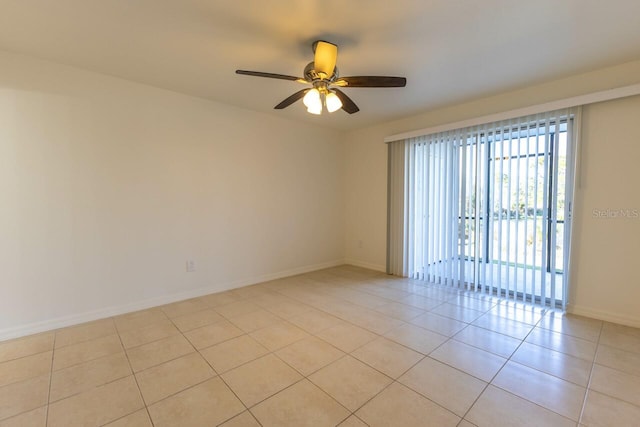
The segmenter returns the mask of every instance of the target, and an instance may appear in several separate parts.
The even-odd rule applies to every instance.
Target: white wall
[[[585,315],[640,327],[640,274],[639,270],[640,248],[640,138],[640,95],[630,98],[590,105],[583,109],[581,172],[576,201],[576,218],[574,226],[573,289],[571,296],[571,311]]]
[[[640,106],[636,98],[605,103],[586,108],[584,120],[585,138],[583,175],[592,175],[597,183],[586,184],[577,196],[580,209],[576,214],[576,233],[583,237],[578,243],[581,249],[575,251],[572,301],[571,310],[592,316],[640,326],[640,287],[637,273],[632,270],[632,261],[640,256],[638,225],[640,220],[604,222],[589,217],[593,208],[615,206],[640,209],[640,201],[635,183],[640,182],[640,167],[626,167],[640,160],[640,139],[634,123],[640,115]],[[350,263],[384,270],[386,257],[386,191],[387,151],[383,140],[386,136],[437,125],[444,124],[640,82],[640,61],[630,63],[466,103],[439,109],[404,119],[350,132],[346,135],[345,156],[345,193],[346,201],[345,254]],[[624,158],[623,167],[617,167],[617,158]],[[618,295],[624,295],[626,302],[619,301]],[[614,176],[604,177],[614,169]],[[604,280],[604,276],[616,278],[612,280]],[[605,293],[618,296],[601,297]],[[618,119],[618,112],[622,112],[622,118]],[[617,248],[624,248],[619,254]]]
[[[342,133],[219,104],[69,67],[7,53],[0,53],[0,260],[0,339],[257,281],[339,263],[344,259],[343,152]],[[196,260],[197,272],[186,273],[185,260]]]

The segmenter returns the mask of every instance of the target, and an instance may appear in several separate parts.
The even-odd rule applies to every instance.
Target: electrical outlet
[[[194,260],[187,260],[186,265],[186,272],[195,272],[196,270],[196,265]]]
[[[358,248],[363,248],[363,242],[362,240],[358,240]]]

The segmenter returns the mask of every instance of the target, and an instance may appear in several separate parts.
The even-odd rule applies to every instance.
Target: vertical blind
[[[405,246],[409,243],[405,236],[405,226],[410,220],[404,216],[410,212],[405,209],[405,197],[408,190],[409,182],[405,177],[405,173],[408,169],[406,165],[408,159],[409,143],[404,141],[399,141],[388,145],[388,190],[387,241],[387,273],[399,276],[407,276],[407,257],[405,257]]]
[[[405,276],[525,301],[564,306],[566,301],[569,265],[571,214],[576,153],[575,124],[579,117],[578,108],[552,112],[423,136],[389,144],[388,273]]]

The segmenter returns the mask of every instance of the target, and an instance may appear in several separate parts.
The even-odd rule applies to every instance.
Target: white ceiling
[[[0,49],[18,52],[250,109],[340,129],[353,129],[439,107],[633,60],[640,59],[640,0],[384,0],[271,0],[0,0]],[[339,44],[338,66],[342,75],[392,75],[408,77],[407,88],[382,89],[354,88],[344,90],[362,109],[351,116],[342,111],[317,117],[308,114],[300,103],[278,112],[271,108],[301,87],[298,83],[235,75],[237,68],[301,76],[304,66],[312,60],[311,42],[320,38]]]

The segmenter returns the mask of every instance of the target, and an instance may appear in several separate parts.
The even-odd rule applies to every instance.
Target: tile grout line
[[[302,340],[298,340],[286,346],[272,351],[268,354],[272,354],[288,366],[289,366],[297,372],[303,376],[301,379],[288,386],[281,390],[271,395],[251,406],[248,410],[253,415],[250,409],[253,408],[259,404],[283,391],[291,387],[305,379],[321,390],[325,394],[329,396],[332,400],[337,402],[341,406],[345,408],[350,414],[348,417],[339,422],[341,423],[343,422],[352,415],[359,419],[361,419],[356,416],[355,412],[365,405],[368,401],[372,399],[386,389],[387,387],[395,382],[395,380],[377,369],[360,360],[351,355],[352,352],[357,350],[363,347],[378,338],[375,338],[359,346],[350,353],[344,352],[343,350],[336,347],[331,343],[326,341],[320,337],[307,331],[304,331],[310,334],[310,336],[317,338],[339,350],[345,354],[340,358],[318,369],[311,374],[307,376],[302,375],[295,367],[292,366],[278,356],[276,352],[280,350],[296,343]],[[320,370],[348,356],[353,357],[361,363],[363,363],[376,371],[392,380],[390,383],[364,403],[355,411],[351,411],[350,409],[346,407],[323,389],[312,381],[309,377]],[[347,320],[345,320],[323,310],[316,307],[310,306],[334,317],[336,317],[340,320],[362,329],[366,329],[354,324]],[[383,336],[372,331],[368,330],[367,331],[374,334],[379,338]],[[332,327],[328,327],[323,330],[329,329]],[[244,364],[250,363],[249,361]],[[424,357],[420,359],[421,361]],[[323,331],[319,331],[319,333]],[[249,335],[248,333],[245,335]],[[420,362],[418,361],[416,364]],[[416,365],[414,364],[412,367]]]
[[[218,427],[222,426],[228,422],[235,419],[239,417],[243,414],[246,413],[261,427],[263,427],[263,425],[255,416],[249,409],[245,409],[244,411],[240,413],[235,415],[232,417],[221,422],[216,425]]]
[[[104,354],[99,356],[84,360],[55,370],[56,372],[71,368],[76,367],[82,364],[90,362],[101,359],[105,357],[111,356],[118,353],[110,353]],[[113,336],[118,336],[118,340],[120,341],[119,333],[115,333],[111,334],[81,342],[76,344],[86,344],[92,341],[96,341],[97,340],[102,339]],[[71,346],[65,346],[58,348],[61,349],[68,348]],[[124,352],[124,347],[121,348]],[[54,351],[55,353],[55,348]],[[121,345],[122,346],[122,342]]]
[[[517,395],[509,391],[497,386],[492,384],[492,383],[495,378],[508,362],[512,359],[513,355],[517,352],[521,345],[525,343],[526,339],[535,329],[539,327],[554,333],[562,335],[566,335],[552,330],[545,329],[538,325],[548,314],[552,312],[551,310],[546,310],[545,308],[545,313],[542,317],[525,337],[520,344],[496,374],[489,384],[501,390],[514,396],[524,400],[534,405],[544,409],[560,416],[570,421],[574,421],[566,416],[559,413],[553,410],[523,397]],[[586,395],[589,389],[588,386],[583,386],[581,385],[549,373],[539,370],[539,369],[522,364],[514,360],[513,363],[515,363],[544,374],[548,375],[577,386],[581,388],[585,389],[585,398],[586,400]],[[575,357],[565,353],[552,349],[548,348],[549,350],[557,352],[571,357]],[[582,409],[579,418],[579,420],[582,414]],[[595,354],[594,352],[593,361],[595,358]],[[592,368],[595,363],[594,361],[592,364]],[[567,335],[574,338],[579,338],[568,335]],[[543,345],[539,347],[546,348]],[[581,358],[577,358],[581,360],[586,360]],[[576,422],[579,424],[579,421]],[[484,391],[480,394],[484,393]]]
[[[459,416],[450,410],[425,396],[408,386],[398,381],[398,378],[402,377],[406,373],[429,356],[405,346],[404,347],[409,349],[422,355],[420,359],[404,371],[396,378],[392,377],[366,362],[352,355],[352,353],[372,342],[377,339],[373,339],[352,351],[352,352],[345,354],[341,359],[349,356],[362,363],[381,374],[391,379],[391,382],[384,387],[377,393],[367,400],[355,410],[352,414],[353,415],[360,419],[355,413],[393,384],[396,383],[413,391],[431,402],[447,411],[452,413],[456,416]],[[378,338],[386,338],[379,334]],[[314,382],[310,379],[308,380],[313,383]],[[320,386],[316,385],[317,387],[321,388]],[[338,362],[335,361],[331,363]],[[397,343],[401,345],[403,344]]]
[[[118,333],[117,329],[114,324],[114,332],[110,332],[102,335],[94,336],[90,338],[83,339],[79,341],[68,344],[62,345],[56,348],[61,349],[68,348],[75,345],[84,344],[88,343],[88,342],[107,337]],[[100,321],[108,320],[113,318],[109,317],[107,318],[100,319]],[[81,324],[73,327],[80,327],[83,325]],[[57,329],[56,332],[60,330],[61,329]]]
[[[350,320],[335,314],[327,311],[320,307],[312,305],[300,300],[300,298],[292,298],[296,301],[303,304],[308,305],[313,308],[326,314],[337,318],[342,321],[349,323],[352,325],[368,331],[375,334],[380,335],[376,332],[366,328],[366,327],[359,325]],[[332,295],[326,295],[338,301],[342,302],[342,300]],[[277,291],[279,294],[289,298],[288,296]],[[395,319],[405,323],[408,323],[400,319]],[[387,317],[393,318],[392,316],[384,315]],[[368,310],[375,311],[374,309],[370,309]],[[396,301],[389,301],[392,302],[398,302]],[[384,314],[385,313],[379,313]]]
[[[245,407],[246,410],[249,411],[249,407],[247,407],[244,403],[236,394],[233,390],[226,382],[222,376],[223,374],[218,373],[218,372],[201,353],[201,350],[213,347],[219,344],[221,344],[243,336],[247,336],[253,339],[250,335],[251,334],[246,332],[241,335],[234,337],[228,339],[199,350],[193,346],[193,345],[183,333],[180,330],[179,333],[183,335],[186,340],[194,347],[194,353],[198,353],[212,369],[216,375],[213,377],[219,377]],[[235,369],[241,366],[243,366],[265,356],[273,354],[274,356],[279,357],[274,353],[288,346],[296,343],[304,339],[309,338],[307,337],[295,341],[291,343],[284,347],[272,351],[264,347],[269,352],[249,361],[243,363],[225,372],[225,373]],[[211,378],[204,380],[176,392],[159,400],[159,401],[152,403],[156,404],[180,393],[195,387],[211,379]],[[182,355],[177,357],[176,357],[156,365],[150,366],[142,370],[133,373],[134,377],[136,373],[143,372],[147,370],[178,359],[187,355]],[[230,418],[230,419],[235,417],[240,414],[237,414]],[[264,346],[257,341],[256,341],[259,345]],[[283,321],[287,321],[284,318]],[[178,335],[177,333],[173,335]],[[171,321],[171,318],[168,319]],[[224,422],[229,421],[225,420]],[[209,325],[205,325],[204,327]],[[268,326],[264,328],[268,328]],[[292,367],[292,369],[296,369]],[[268,396],[270,397],[274,395]],[[145,404],[146,407],[146,401]]]
[[[607,393],[603,391],[593,390],[595,392],[608,397],[630,405],[636,407],[640,409],[640,405],[629,401],[624,399]],[[594,362],[591,367],[598,365],[608,369],[616,371],[620,373],[640,379],[639,375],[632,374],[624,371]],[[592,390],[591,388],[588,388],[587,391]]]
[[[183,336],[194,348],[196,352],[210,367],[216,375],[241,404],[245,409],[245,410],[239,413],[228,419],[224,420],[220,423],[217,424],[220,425],[240,415],[246,411],[257,421],[260,426],[263,426],[252,413],[244,402],[230,386],[225,380],[222,376],[222,374],[218,372],[201,352],[203,350],[233,339],[238,338],[243,335],[229,339],[205,348],[201,349],[197,349],[187,338],[181,330],[180,332]],[[178,391],[172,395],[173,396],[183,392],[205,382],[211,380],[209,379],[206,380],[183,390]],[[159,401],[159,402],[168,398],[171,397],[170,395]],[[243,334],[248,336],[248,333]],[[257,358],[252,360],[257,360]],[[216,312],[218,311],[214,309]],[[218,313],[222,316],[222,314]]]
[[[10,362],[15,362],[15,361],[29,357],[40,355],[47,352],[52,351],[53,353],[53,348],[49,350],[40,351],[33,353],[24,355],[10,359],[0,361],[0,365]],[[1,386],[0,388],[3,387],[5,386]]]
[[[52,360],[49,364],[49,369],[39,374],[35,374],[33,373],[26,376],[22,378],[12,380],[9,382],[0,385],[0,389],[27,381],[32,380],[38,377],[45,376],[50,373],[52,369],[51,370]],[[15,362],[20,360],[42,355],[45,353],[51,352],[51,359],[53,356],[53,350],[46,350],[48,351],[41,352],[15,359],[10,360],[5,362],[0,362],[0,368],[3,364],[8,363]],[[47,361],[51,360],[47,357]]]
[[[364,407],[364,406],[380,394],[390,386],[397,381],[391,377],[376,370],[378,372],[384,375],[391,380],[390,382],[379,391],[365,401],[353,411],[347,408],[351,413],[353,415],[360,419],[355,413]],[[324,391],[320,386],[316,384],[310,379],[308,380],[314,384],[314,385]],[[354,357],[349,354],[342,357],[348,356]],[[365,363],[357,359],[355,359],[363,363]],[[370,367],[374,370],[376,368]]]
[[[334,397],[327,392],[322,388],[313,382],[309,377],[321,369],[347,356],[347,353],[340,358],[328,364],[308,375],[304,375],[298,371],[292,366],[273,352],[272,354],[288,366],[290,367],[300,374],[302,378],[270,396],[257,403],[251,406],[254,408],[259,404],[270,398],[291,387],[305,380],[309,382],[316,387],[323,393],[335,402],[346,410],[349,414],[348,416],[339,422],[339,424],[345,421],[350,416],[355,414],[349,409],[345,406]]]
[[[179,332],[174,335],[181,335],[189,344],[194,351],[191,353],[184,354],[156,365],[150,366],[137,372],[143,372],[149,369],[155,368],[155,367],[163,365],[165,363],[171,362],[194,353],[198,354],[207,364],[215,374],[212,378],[208,378],[202,381],[190,385],[190,386],[164,397],[151,405],[155,405],[161,402],[185,391],[189,390],[202,384],[216,377],[220,378],[221,381],[224,382],[227,387],[235,394],[227,384],[221,376],[209,362],[189,339],[185,335],[177,326],[171,317],[168,316],[164,311],[165,310],[160,309],[167,319],[174,327]],[[149,411],[149,407],[147,403],[142,394],[142,390],[140,390],[140,386],[138,383],[138,379],[134,370],[133,375],[136,380],[137,385],[145,405],[145,409],[146,409],[152,424],[152,425],[156,425],[151,417],[151,413]],[[244,405],[243,401],[237,396],[235,397]],[[131,366],[131,370],[133,371],[133,366]],[[196,328],[192,330],[199,329],[200,328]],[[161,340],[157,340],[153,342],[160,341]],[[127,360],[129,356],[127,353]],[[141,345],[146,345],[145,343]],[[131,348],[136,348],[135,346]],[[234,417],[238,415],[237,413]],[[226,420],[222,422],[226,422]],[[212,323],[218,323],[214,322]]]
[[[587,384],[578,420],[578,424],[580,424],[583,418],[586,407],[587,400],[589,393],[595,365],[600,344],[600,341],[604,327],[604,322],[601,322],[600,329],[598,334],[598,338],[596,344],[596,349],[593,356]]]
[[[118,332],[118,337],[124,353],[128,363],[131,370],[131,374],[133,377],[145,410],[150,421],[152,426],[156,425],[155,424],[150,414],[148,406],[140,388],[136,374],[132,365],[130,361],[129,356],[123,343],[120,335]],[[136,412],[140,409],[137,410],[124,416],[132,415],[131,414]],[[114,327],[115,325],[115,319],[114,321]]]
[[[58,403],[59,402],[73,397],[100,387],[108,385],[128,377],[132,375],[133,374],[129,373],[127,375],[121,376],[117,378],[111,379],[103,383],[97,385],[85,390],[78,391],[66,396],[50,402],[52,404]]]
[[[198,382],[176,392],[164,397],[156,402],[152,403],[155,405],[178,394],[193,388],[210,380],[213,378],[217,377],[225,384],[238,400],[245,408],[248,412],[248,408],[244,403],[236,394],[226,382],[218,372],[209,362],[185,335],[175,324],[172,318],[170,317],[163,311],[163,313],[170,322],[171,322],[178,332],[173,335],[181,335],[193,348],[194,352],[182,355],[171,359],[156,365],[150,366],[137,372],[143,372],[147,370],[178,359],[195,353],[199,355],[209,366],[215,374],[213,377]],[[248,335],[248,333],[243,333],[245,334],[239,336],[228,339],[204,348],[202,350],[209,348],[214,346],[234,339],[244,335]],[[141,393],[147,412],[153,425],[153,421],[148,410],[148,406],[144,398]],[[217,323],[222,320],[216,321],[215,321],[207,325],[192,329],[193,330],[199,329]],[[228,419],[223,421],[223,423],[241,414],[242,412]],[[136,372],[133,372],[134,377],[139,388],[137,381]],[[139,347],[143,345],[150,344],[150,343],[146,343],[139,346],[131,347],[134,348]],[[168,337],[166,337],[152,342],[156,342]],[[243,300],[239,300],[230,303],[238,302]],[[133,371],[133,367],[131,367],[132,371]],[[219,313],[221,316],[224,316]],[[226,318],[222,319],[227,320]]]
[[[540,328],[552,333],[577,338],[592,343],[594,342],[591,341],[545,328],[539,325],[551,311],[546,311],[536,323],[536,325],[526,324],[532,328],[523,339],[516,338],[512,336],[471,324],[468,326],[473,326],[484,329],[490,332],[502,335],[520,341],[520,343],[508,357],[503,356],[465,342],[458,341],[464,344],[471,346],[498,356],[507,359],[506,363],[510,361],[528,368],[570,383],[585,389],[587,387],[582,385],[558,376],[552,373],[546,372],[532,366],[511,359],[523,344],[527,344],[543,348],[543,349],[559,353],[565,356],[578,359],[582,361],[586,361],[588,360],[561,351],[538,344],[532,343],[525,341],[528,337],[536,328]],[[502,317],[508,320],[513,320],[508,318]],[[451,338],[455,340],[455,335]]]
[[[469,407],[462,418],[465,419],[471,410],[476,404],[480,398],[486,391],[490,385],[502,389],[492,384],[495,379],[509,362],[510,362],[513,356],[524,343],[526,339],[533,331],[542,320],[547,314],[547,310],[545,308],[543,314],[541,317],[526,335],[520,342],[509,357],[508,357],[504,363],[493,376],[490,381],[486,382],[486,385],[474,401]],[[522,397],[516,395],[512,393],[507,390],[503,390],[517,397],[541,407],[543,407],[536,403]],[[544,408],[550,411],[550,409]]]
[[[53,374],[53,367],[55,355],[55,347],[57,332],[54,332],[53,338],[53,342],[51,360],[51,364],[49,380],[49,384],[47,397],[47,401],[45,421],[45,426],[48,426],[49,422],[49,411],[51,396],[51,390]]]
[[[433,349],[427,354],[425,356],[421,361],[428,357],[429,358],[435,361],[443,364],[451,368],[477,379],[481,381],[486,382],[486,381],[460,369],[460,368],[451,365],[447,363],[431,357],[431,355],[440,348],[451,341],[460,342],[453,338],[458,334],[472,325],[472,323],[467,323],[465,327],[460,330],[449,336],[443,335],[448,338]],[[484,351],[491,354],[495,354],[480,348],[475,347],[465,343],[462,343],[478,349],[479,350]],[[429,331],[437,333],[437,332],[430,330],[426,328],[422,328]],[[452,319],[452,320],[460,321],[456,319]],[[498,355],[497,355],[499,357],[503,357]],[[421,326],[415,325],[419,327]]]

